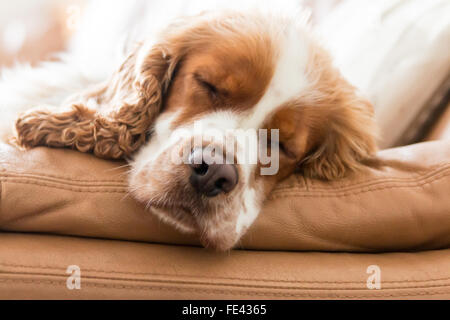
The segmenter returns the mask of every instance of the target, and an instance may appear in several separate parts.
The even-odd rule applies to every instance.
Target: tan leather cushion
[[[411,253],[354,254],[346,253],[277,252],[235,250],[229,253],[216,253],[199,248],[146,244],[133,242],[90,239],[67,237],[0,233],[0,299],[149,299],[252,299],[379,298],[419,298],[450,299],[450,249]],[[69,265],[77,265],[81,272],[81,290],[67,290],[66,283],[69,276],[66,271]],[[373,265],[378,266],[380,271],[381,290],[367,289],[367,268]]]
[[[278,186],[255,224],[242,240],[241,247],[249,249],[347,251],[374,251],[448,248],[450,244],[450,141],[438,141],[380,152],[381,157],[425,165],[429,168],[423,172],[410,173],[390,168],[383,170],[372,170],[367,174],[332,183],[304,179],[298,175],[293,176]],[[41,148],[23,152],[6,145],[0,145],[0,172],[1,188],[0,229],[10,231],[37,232],[177,244],[198,244],[196,237],[183,235],[159,221],[127,195],[125,179],[126,168],[118,168],[123,164],[100,160],[92,156],[71,151]]]

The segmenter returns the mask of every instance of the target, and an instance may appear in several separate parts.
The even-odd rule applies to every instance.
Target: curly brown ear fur
[[[330,57],[323,51],[318,51],[314,57],[311,70],[316,86],[316,94],[313,100],[311,113],[315,114],[312,121],[316,136],[320,137],[316,146],[302,162],[300,166],[305,176],[327,180],[341,179],[350,173],[368,169],[364,162],[374,156],[377,150],[377,131],[371,103],[358,95],[357,90],[343,78],[338,70],[333,68]]]
[[[65,109],[58,108],[54,110],[45,109],[39,110],[32,110],[20,116],[16,122],[16,143],[22,147],[29,148],[37,146],[68,147],[84,152],[92,152],[100,158],[117,159],[127,157],[137,150],[145,141],[146,135],[154,120],[160,111],[163,95],[168,86],[176,60],[166,54],[165,48],[161,46],[155,46],[144,58],[142,62],[138,62],[138,50],[129,56],[125,62],[109,81],[96,89],[81,95]],[[93,110],[86,106],[94,106]]]

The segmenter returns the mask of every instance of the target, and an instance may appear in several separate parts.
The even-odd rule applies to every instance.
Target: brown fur
[[[308,154],[300,163],[300,169],[306,176],[328,180],[340,179],[350,173],[367,169],[361,161],[373,156],[377,150],[377,129],[373,113],[373,107],[370,102],[358,94],[357,89],[346,81],[339,72],[332,64],[330,56],[323,50],[317,46],[313,55],[309,73],[311,78],[316,85],[314,89],[298,100],[304,107],[304,118],[316,138],[316,145],[312,147]]]
[[[271,40],[261,29],[249,27],[249,21],[243,17],[237,20],[235,15],[230,15],[213,22],[200,23],[187,32],[183,33],[179,42],[188,47],[177,51],[187,52],[170,86],[163,109],[168,112],[182,110],[172,126],[176,127],[188,123],[213,110],[229,110],[237,112],[243,112],[252,108],[262,97],[268,86],[274,71],[274,63]],[[215,87],[215,91],[212,95],[202,82],[206,82]],[[233,24],[233,31],[231,34],[229,24]],[[259,22],[256,18],[254,23],[259,26]],[[261,27],[265,24],[261,23]]]
[[[64,111],[40,110],[32,110],[20,116],[16,122],[16,143],[22,147],[29,148],[37,146],[64,147],[70,147],[82,152],[91,152],[99,157],[109,159],[119,159],[129,156],[139,148],[145,141],[147,132],[160,110],[162,102],[162,97],[169,83],[171,61],[164,51],[163,46],[155,46],[148,56],[145,63],[136,75],[134,71],[136,55],[132,53],[125,62],[109,81],[99,88],[84,94],[79,98],[80,102],[74,103]],[[88,99],[93,99],[99,105],[96,110],[88,109],[86,103]]]

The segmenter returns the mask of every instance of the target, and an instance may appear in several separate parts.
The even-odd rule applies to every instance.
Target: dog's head
[[[255,14],[225,13],[204,15],[181,20],[166,29],[158,43],[140,43],[107,85],[84,97],[85,103],[77,104],[62,117],[51,113],[27,114],[18,120],[17,127],[20,144],[27,146],[37,145],[70,146],[108,158],[131,156],[130,189],[134,197],[146,205],[163,220],[185,231],[198,233],[204,245],[221,250],[232,248],[257,217],[264,200],[276,183],[297,170],[307,176],[323,179],[336,179],[363,168],[361,162],[375,151],[375,130],[371,107],[332,65],[329,57],[310,36],[308,31],[293,19]],[[90,111],[87,106],[94,103],[99,111]],[[61,122],[67,128],[61,135]]]

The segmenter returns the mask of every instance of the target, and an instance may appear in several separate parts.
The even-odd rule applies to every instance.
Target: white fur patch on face
[[[307,67],[309,59],[309,40],[304,33],[299,30],[297,26],[292,22],[288,22],[288,25],[277,33],[274,33],[276,48],[274,48],[276,56],[275,71],[270,83],[265,94],[243,121],[242,127],[247,128],[259,128],[269,115],[285,103],[294,98],[310,86],[307,76]]]
[[[245,118],[241,120],[241,128],[252,128],[256,129],[260,128],[270,115],[280,106],[299,95],[310,86],[307,76],[307,67],[310,49],[308,40],[305,34],[298,30],[295,25],[289,24],[280,35],[277,60],[275,67],[275,71],[268,88],[266,92],[259,102]],[[254,189],[250,189],[247,184],[243,195],[244,203],[244,208],[239,213],[236,225],[236,232],[240,235],[252,224],[258,215],[260,210],[256,193]],[[243,170],[247,183],[249,183],[250,178],[254,173],[256,166],[248,165],[244,165]]]
[[[243,195],[243,199],[244,203],[243,208],[239,214],[237,220],[235,230],[236,234],[240,235],[248,229],[258,216],[260,209],[255,189],[250,188],[246,188]]]
[[[211,113],[195,121],[196,125],[197,125],[204,129],[214,129],[224,133],[226,130],[235,129],[239,126],[239,117],[236,113],[229,111],[220,111]]]
[[[149,163],[153,161],[159,157],[163,152],[171,147],[171,144],[169,143],[171,135],[173,131],[171,127],[173,122],[177,115],[177,113],[172,113],[165,116],[157,120],[156,125],[155,123],[154,131],[150,140],[146,145],[139,150],[134,159],[133,168],[134,166],[134,172],[139,172]]]

